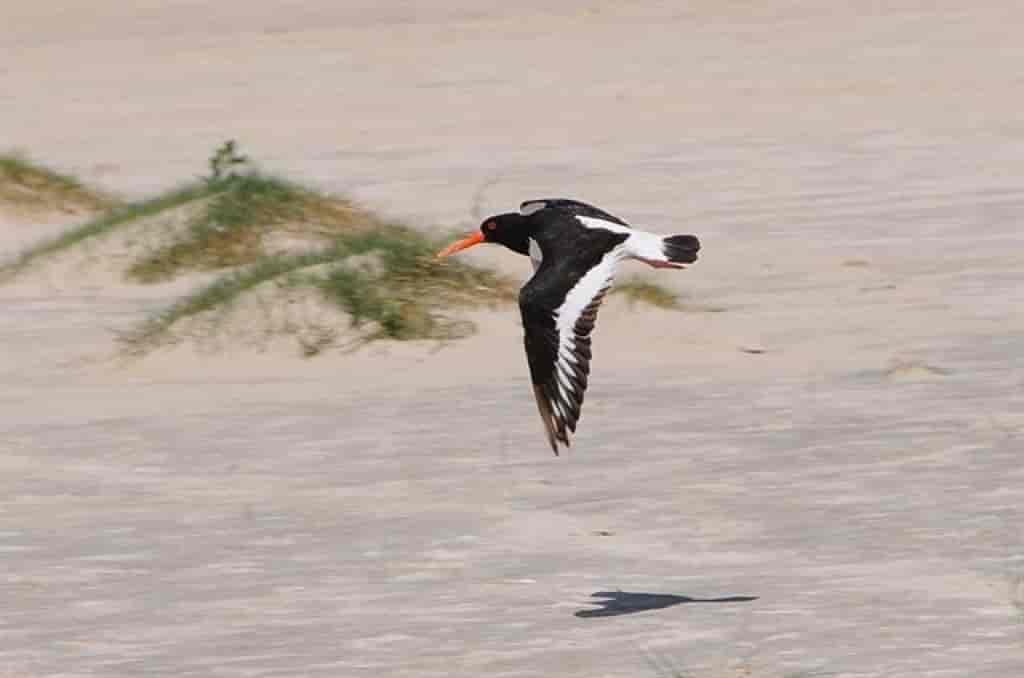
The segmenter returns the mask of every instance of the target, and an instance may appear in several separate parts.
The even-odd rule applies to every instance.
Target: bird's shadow
[[[592,603],[601,607],[577,610],[574,615],[580,618],[609,617],[665,608],[680,604],[693,603],[734,603],[749,602],[757,600],[757,596],[734,596],[714,598],[698,598],[669,594],[663,594],[617,591],[601,591],[591,594],[595,599]]]

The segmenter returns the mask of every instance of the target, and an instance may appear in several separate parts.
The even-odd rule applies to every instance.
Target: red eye
[[[485,224],[485,228],[488,230],[495,230],[496,226],[496,224],[492,221],[490,221]]]

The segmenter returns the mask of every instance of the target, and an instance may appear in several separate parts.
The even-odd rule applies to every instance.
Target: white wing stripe
[[[555,373],[556,375],[556,380],[559,390],[560,400],[567,402],[570,402],[570,386],[564,378],[560,371],[556,369]]]
[[[559,352],[559,359],[576,366],[579,362],[576,355],[571,351],[567,351],[562,348]]]
[[[582,361],[576,352],[577,346],[576,326],[581,317],[594,300],[611,285],[619,262],[626,254],[624,247],[620,246],[607,253],[596,265],[583,275],[574,287],[569,291],[560,307],[556,310],[556,326],[559,342],[554,373],[559,397],[552,400],[552,408],[562,422],[573,422],[572,410],[578,410],[581,399],[581,390],[576,385],[580,377],[576,373]]]
[[[665,261],[662,236],[629,227],[599,218],[582,216],[576,216],[577,220],[587,228],[596,229],[602,229],[630,236],[623,243],[621,247],[627,257],[646,260]]]
[[[576,284],[568,293],[558,311],[556,327],[559,333],[560,343],[564,349],[571,352],[573,347],[569,344],[570,339],[574,337],[574,330],[576,323],[590,302],[600,294],[602,290],[611,284],[615,274],[617,266],[623,254],[621,247],[617,247],[602,258],[600,262],[583,275]]]
[[[574,389],[573,385],[574,381],[574,375],[572,375],[570,369],[562,363],[558,363],[556,370],[560,383],[564,386],[567,393],[566,395],[571,395]]]
[[[584,227],[592,229],[601,229],[617,233],[631,235],[635,232],[635,229],[604,219],[596,217],[575,215],[575,217]]]
[[[552,400],[552,406],[561,421],[566,421],[570,418],[565,403],[564,396]]]

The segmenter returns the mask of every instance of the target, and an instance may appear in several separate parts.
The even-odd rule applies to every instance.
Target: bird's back
[[[582,212],[593,212],[605,215],[597,218],[612,220],[619,225],[622,221],[595,208],[575,201],[549,201],[556,204],[530,214],[531,236],[538,244],[544,257],[535,276],[548,275],[553,271],[545,270],[554,268],[570,286],[595,265],[610,251],[627,239],[629,233],[617,232],[606,229],[587,227],[576,216],[587,216]]]

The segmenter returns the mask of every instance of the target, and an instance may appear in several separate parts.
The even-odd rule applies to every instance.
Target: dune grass
[[[24,155],[12,152],[0,153],[0,204],[6,204],[22,210],[35,211],[54,210],[67,212],[104,210],[116,203],[113,199],[99,191],[88,187],[72,176],[55,171],[31,160]]]
[[[181,298],[150,316],[136,328],[120,337],[121,344],[128,353],[139,354],[157,346],[176,322],[232,302],[245,292],[262,283],[303,269],[330,261],[337,253],[325,251],[292,257],[267,257],[244,269],[228,273],[196,291]]]
[[[369,339],[384,338],[402,339],[447,338],[458,335],[457,324],[446,318],[445,309],[514,300],[516,292],[513,284],[492,272],[458,262],[439,262],[434,256],[444,243],[402,224],[388,222],[341,199],[330,197],[286,180],[250,173],[209,180],[204,188],[206,200],[201,211],[192,218],[182,236],[137,260],[128,270],[128,276],[143,283],[168,279],[186,270],[232,269],[215,281],[158,312],[121,339],[128,352],[141,353],[161,343],[180,320],[232,303],[250,289],[268,281],[282,281],[312,287],[347,314],[353,327]],[[268,256],[262,245],[263,238],[274,231],[313,237],[320,245],[312,253]]]
[[[254,173],[211,180],[202,186],[208,199],[201,211],[190,220],[183,236],[140,257],[127,271],[128,276],[140,282],[157,282],[169,279],[187,270],[212,270],[249,264],[256,261],[265,254],[262,244],[264,236],[275,230],[287,230],[327,238],[354,228],[366,227],[372,220],[367,213],[356,210],[346,201],[325,196],[315,191],[283,179]]]
[[[262,240],[267,233],[282,228],[317,235],[325,239],[350,229],[370,226],[373,220],[367,213],[356,210],[346,201],[330,198],[286,180],[257,174],[227,176],[218,180],[193,182],[151,198],[114,207],[99,216],[29,248],[0,267],[0,275],[14,275],[36,261],[69,249],[88,239],[108,234],[120,227],[199,201],[204,201],[202,209],[189,219],[184,235],[139,256],[125,274],[135,281],[148,283],[166,281],[185,271],[221,269],[253,263],[263,255]]]
[[[634,276],[616,284],[612,289],[612,293],[622,295],[629,301],[630,305],[640,302],[659,308],[677,310],[681,307],[678,296],[670,290],[656,283]]]
[[[714,304],[693,302],[682,298],[676,293],[661,285],[638,276],[634,276],[616,284],[612,289],[612,294],[620,294],[624,296],[631,307],[638,303],[643,303],[657,308],[692,313],[720,313],[730,311],[728,307]]]
[[[0,267],[0,274],[9,275],[16,274],[38,260],[54,255],[71,248],[86,240],[109,233],[118,227],[180,206],[207,196],[211,189],[205,184],[196,183],[172,190],[153,198],[126,204],[112,208],[103,214],[80,225],[72,228],[51,239],[39,243],[25,250],[14,259]]]
[[[369,321],[377,326],[375,336],[399,339],[444,338],[452,335],[453,328],[440,311],[446,307],[471,307],[513,301],[518,297],[514,283],[490,271],[459,262],[437,260],[434,255],[443,246],[442,242],[399,224],[340,239],[341,248],[355,254],[365,253],[376,257],[376,270],[349,266],[335,267],[318,285],[326,296],[348,313],[354,326],[358,327]]]
[[[194,270],[225,270],[216,280],[160,309],[120,339],[127,353],[143,353],[167,340],[178,322],[233,303],[247,292],[265,282],[307,286],[344,312],[359,335],[369,339],[447,338],[458,335],[458,324],[448,319],[447,310],[515,300],[515,285],[492,272],[458,262],[436,260],[434,255],[444,243],[402,224],[389,222],[344,200],[323,194],[294,182],[244,169],[247,160],[228,142],[211,155],[209,176],[147,200],[111,207],[102,215],[28,249],[0,268],[0,275],[14,276],[32,263],[143,220],[191,205],[195,208],[179,214],[186,222],[161,234],[162,243],[140,254],[124,274],[132,281],[147,283],[163,281]],[[298,236],[302,253],[272,255],[265,247],[266,237],[276,235]],[[75,180],[54,174],[51,182],[67,191],[78,190]],[[28,169],[9,160],[12,175],[22,176]]]
[[[289,286],[307,286],[317,290],[348,315],[351,326],[362,331],[362,339],[443,339],[457,336],[457,326],[444,315],[447,309],[464,308],[512,301],[516,294],[514,284],[490,271],[459,263],[437,261],[433,254],[441,247],[441,243],[405,225],[377,223],[373,229],[355,231],[337,236],[331,246],[320,251],[293,256],[262,256],[251,265],[228,273],[154,314],[133,331],[121,337],[123,347],[129,354],[141,354],[160,345],[179,321],[233,303],[246,292],[263,283],[277,281]]]

